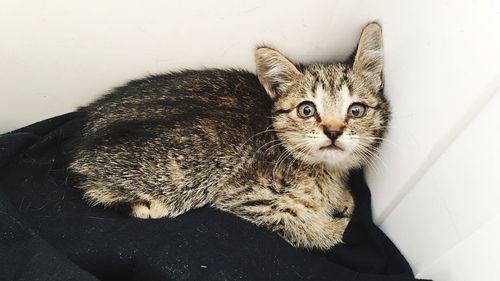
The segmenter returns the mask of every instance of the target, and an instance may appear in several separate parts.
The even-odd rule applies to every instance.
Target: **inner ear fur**
[[[365,26],[360,37],[354,60],[353,67],[354,72],[360,75],[377,90],[381,89],[383,86],[383,65],[384,63],[383,48],[382,29],[378,23],[371,23]]]
[[[291,85],[294,80],[299,79],[301,73],[294,64],[277,50],[267,47],[260,47],[256,49],[255,54],[256,70],[258,78],[260,82],[266,90],[268,94],[272,99],[276,99],[285,93],[287,88]]]

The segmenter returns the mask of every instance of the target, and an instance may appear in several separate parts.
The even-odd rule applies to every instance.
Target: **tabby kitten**
[[[350,169],[362,166],[369,161],[381,142],[390,114],[388,104],[382,94],[383,82],[383,56],[381,27],[373,22],[364,28],[352,64],[315,64],[307,66],[296,66],[276,50],[265,47],[258,48],[255,53],[257,76],[246,71],[213,69],[198,71],[191,70],[147,77],[129,82],[80,110],[86,117],[85,126],[69,167],[71,172],[76,175],[84,195],[91,203],[107,206],[119,203],[130,203],[133,216],[140,218],[174,217],[207,204],[274,231],[296,247],[327,249],[340,242],[354,208],[354,203],[345,180]]]

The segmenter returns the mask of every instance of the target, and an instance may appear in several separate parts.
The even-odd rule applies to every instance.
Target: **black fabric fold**
[[[0,136],[0,280],[247,280],[325,280],[336,281],[351,280],[374,281],[385,280],[394,281],[415,280],[411,268],[395,246],[372,221],[370,195],[361,170],[351,174],[350,183],[357,206],[352,220],[346,231],[344,243],[326,252],[293,248],[277,235],[233,216],[208,207],[191,211],[174,219],[142,220],[128,217],[122,208],[108,209],[88,206],[82,199],[80,191],[73,186],[66,173],[65,144],[80,129],[82,117],[77,113],[68,113]]]

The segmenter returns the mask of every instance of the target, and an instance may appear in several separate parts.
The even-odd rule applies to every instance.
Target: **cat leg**
[[[168,207],[167,209],[167,205],[162,202],[158,200],[154,200],[150,201],[150,217],[154,219],[159,218],[161,218],[167,216],[171,216],[171,211]]]
[[[325,250],[327,250],[342,242],[343,235],[350,220],[349,218],[331,218],[321,221],[308,221],[300,219],[298,220],[288,218],[285,222],[278,227],[277,232],[286,240],[295,247],[314,248]]]
[[[158,200],[151,200],[148,204],[140,202],[134,203],[131,204],[132,216],[143,219],[150,219],[148,218],[155,219],[165,217],[170,215],[170,211],[164,203]]]
[[[355,203],[352,196],[348,190],[344,189],[342,189],[340,193],[338,195],[336,199],[331,202],[332,206],[332,208],[331,213],[335,216],[341,216],[348,217],[352,216],[355,207]]]
[[[145,203],[132,203],[131,206],[131,215],[134,217],[144,219],[149,219],[150,217],[150,210],[149,206]]]
[[[342,239],[346,228],[349,223],[350,218],[332,218],[327,221],[328,222],[315,224],[316,223],[305,223],[308,231],[303,237],[296,237],[299,238],[292,241],[296,243],[303,244],[307,248],[318,248],[323,250],[327,250],[338,244],[342,243]]]
[[[263,226],[277,233],[293,246],[314,249],[312,248],[326,250],[342,242],[342,238],[345,230],[350,220],[350,216],[340,217],[335,217],[327,210],[316,210],[297,205],[276,206],[272,200],[256,200],[246,202],[218,201],[213,205],[220,209],[234,214],[257,225]]]

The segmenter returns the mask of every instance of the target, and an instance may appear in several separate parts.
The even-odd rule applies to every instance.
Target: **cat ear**
[[[383,62],[384,64],[383,50],[382,31],[380,25],[377,23],[369,23],[363,30],[358,45],[354,60],[353,67],[354,72],[357,73],[366,79],[376,90],[380,90],[383,86]]]
[[[298,79],[301,74],[294,64],[280,53],[273,49],[265,47],[256,48],[255,54],[256,70],[259,81],[264,87],[271,98],[275,99],[282,95],[294,80]]]

